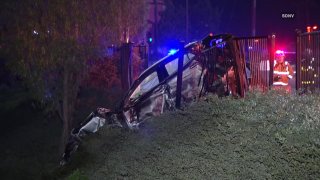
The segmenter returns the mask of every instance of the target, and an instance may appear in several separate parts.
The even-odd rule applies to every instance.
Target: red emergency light
[[[311,27],[309,26],[307,26],[307,32],[311,32]]]
[[[313,26],[313,30],[316,30],[317,28],[317,26]]]

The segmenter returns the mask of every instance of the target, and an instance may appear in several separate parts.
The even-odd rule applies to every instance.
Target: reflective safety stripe
[[[280,82],[274,82],[273,85],[280,85],[284,86],[288,85],[288,83]]]
[[[293,77],[292,75],[288,75],[288,76],[291,80]]]
[[[274,71],[274,74],[283,75],[289,75],[289,72],[286,72]]]

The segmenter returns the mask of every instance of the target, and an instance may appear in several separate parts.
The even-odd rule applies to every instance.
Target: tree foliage
[[[92,88],[101,89],[105,90],[114,86],[120,86],[120,79],[118,75],[118,70],[116,64],[116,60],[118,60],[115,57],[111,58],[105,58],[96,60],[91,63],[88,73],[88,75],[84,80],[84,84],[87,85]]]
[[[39,0],[19,0],[9,1],[1,1],[1,55],[4,55],[10,61],[9,65],[14,72],[25,80],[26,84],[33,93],[34,97],[42,102],[49,101],[51,105],[51,110],[58,110],[64,126],[64,132],[63,139],[65,139],[70,130],[75,104],[80,84],[83,78],[87,74],[86,61],[90,59],[96,59],[104,54],[104,48],[112,43],[119,43],[125,31],[127,37],[139,38],[145,26],[145,17],[147,8],[145,0],[133,1],[135,0],[125,0],[121,1],[113,0],[108,1],[100,0],[61,0],[57,1]]]

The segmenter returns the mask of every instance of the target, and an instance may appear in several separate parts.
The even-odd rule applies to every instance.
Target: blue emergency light
[[[178,49],[170,49],[168,55],[173,55],[177,53],[178,51]]]

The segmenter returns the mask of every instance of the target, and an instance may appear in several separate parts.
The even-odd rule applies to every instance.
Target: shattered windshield
[[[153,72],[142,81],[136,88],[130,97],[130,99],[135,99],[142,95],[143,94],[147,92],[159,84],[159,80],[157,74],[157,72]]]
[[[165,65],[165,67],[169,75],[171,75],[177,71],[178,65],[178,59],[180,58],[178,58],[174,59],[173,61],[171,61]],[[183,65],[187,64],[187,62],[189,62],[195,55],[191,53],[186,54],[184,56]]]

